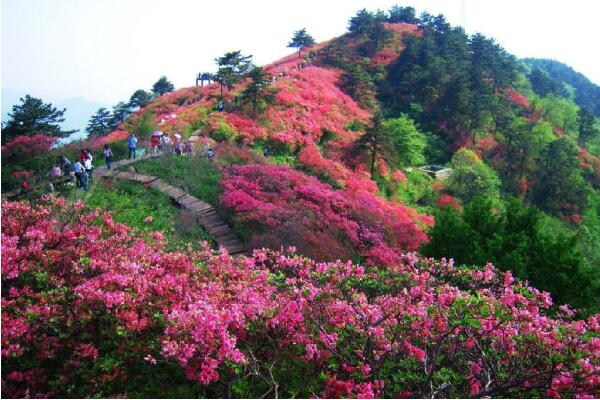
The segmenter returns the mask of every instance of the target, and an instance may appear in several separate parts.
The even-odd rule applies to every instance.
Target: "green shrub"
[[[217,141],[231,141],[235,139],[237,135],[237,131],[229,125],[221,121],[216,129],[213,130],[209,133],[210,137]]]

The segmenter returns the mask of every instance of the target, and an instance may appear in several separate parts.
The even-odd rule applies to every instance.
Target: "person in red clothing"
[[[158,146],[160,138],[160,136],[158,135],[153,134],[151,137],[151,145],[153,153],[153,156],[157,156],[158,154]]]
[[[85,150],[81,149],[80,153],[80,157],[79,158],[82,164],[86,161],[87,157],[87,152],[86,154]]]

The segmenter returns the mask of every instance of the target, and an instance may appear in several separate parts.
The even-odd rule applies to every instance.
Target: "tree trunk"
[[[374,175],[375,163],[377,151],[376,153],[376,148],[374,145],[372,151],[372,156],[370,170],[371,179],[373,179]]]

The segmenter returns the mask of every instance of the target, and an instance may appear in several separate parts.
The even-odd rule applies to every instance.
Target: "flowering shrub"
[[[509,87],[505,90],[505,94],[509,101],[518,106],[522,108],[529,109],[531,105],[528,99],[523,95],[511,87]]]
[[[2,157],[11,162],[17,163],[21,161],[41,155],[46,154],[51,147],[55,144],[58,138],[44,135],[42,134],[37,134],[32,136],[20,136],[5,145],[1,147]]]
[[[311,66],[300,70],[293,71],[290,78],[277,80],[273,85],[278,90],[275,105],[267,110],[266,115],[270,131],[292,134],[308,135],[314,139],[319,139],[325,130],[343,135],[346,131],[344,127],[355,120],[364,121],[370,119],[370,114],[358,107],[354,100],[340,90],[336,85],[338,75],[336,71]],[[293,141],[302,144],[305,140],[300,137]]]
[[[383,269],[342,262],[325,263],[271,250],[256,250],[251,258],[234,258],[206,250],[167,254],[160,246],[161,234],[154,233],[155,242],[136,238],[128,227],[114,223],[109,214],[80,212],[81,204],[68,205],[59,201],[35,209],[24,203],[2,203],[2,396],[7,397],[187,397],[269,397],[487,397],[597,397],[600,393],[600,314],[584,320],[572,320],[572,311],[564,306],[554,319],[543,311],[553,303],[548,294],[527,286],[488,264],[484,269],[456,268],[451,262],[420,259],[408,252]]]
[[[414,211],[398,203],[391,203],[369,192],[366,187],[349,180],[347,189],[337,191],[311,177],[283,166],[261,165],[246,165],[232,168],[224,174],[223,182],[224,192],[220,200],[224,207],[235,212],[234,220],[253,226],[259,235],[255,237],[256,245],[270,245],[275,247],[292,244],[297,246],[301,252],[323,260],[348,259],[358,254],[368,262],[377,263],[389,262],[397,259],[397,252],[404,250],[416,250],[427,238],[415,221],[425,222]]]

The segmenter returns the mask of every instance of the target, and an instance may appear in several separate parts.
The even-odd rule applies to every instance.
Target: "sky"
[[[593,0],[417,0],[408,1],[351,0],[337,1],[315,0],[293,1],[227,0],[221,1],[175,0],[1,0],[1,89],[22,93],[29,93],[46,101],[56,101],[73,97],[82,97],[92,101],[112,104],[129,98],[136,89],[149,89],[161,75],[166,75],[178,88],[194,85],[197,72],[215,70],[214,59],[230,50],[241,50],[243,54],[251,54],[257,65],[267,64],[293,52],[287,46],[293,32],[304,27],[319,42],[345,33],[350,18],[361,8],[387,10],[393,5],[411,6],[433,14],[443,13],[452,25],[461,24],[462,4],[466,4],[465,25],[467,33],[480,32],[495,39],[508,51],[519,57],[553,58],[569,65],[600,85],[600,56],[596,39],[600,38],[600,25],[597,21],[600,9],[600,2]]]

